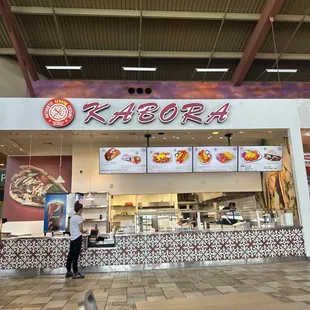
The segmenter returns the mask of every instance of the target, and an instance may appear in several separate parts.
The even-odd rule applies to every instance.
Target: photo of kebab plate
[[[56,179],[51,175],[39,168],[32,166],[24,165],[20,167],[20,171],[11,178],[9,193],[12,199],[21,204],[36,207],[44,207],[45,203],[45,197],[46,193],[69,193],[66,189],[62,184],[56,183]]]
[[[264,158],[269,161],[274,162],[278,162],[282,160],[282,156],[277,155],[277,154],[274,150],[270,150],[270,151],[264,154]]]
[[[177,163],[182,164],[186,162],[189,158],[189,153],[185,150],[179,150],[175,155],[176,161]]]
[[[157,164],[166,164],[172,162],[172,154],[169,152],[155,152],[152,157],[153,158],[153,162]]]
[[[141,163],[141,159],[142,160],[140,156],[135,155],[131,155],[125,154],[122,156],[122,160],[128,162],[132,163],[137,165]]]
[[[210,163],[212,160],[212,156],[210,151],[208,150],[201,149],[203,150],[199,151],[198,156],[198,161],[199,159],[200,163],[205,164],[205,165]]]

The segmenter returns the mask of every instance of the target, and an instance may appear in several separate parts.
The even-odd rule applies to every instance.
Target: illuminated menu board
[[[282,146],[248,146],[244,147],[239,147],[238,171],[282,171],[282,163],[283,151]]]
[[[100,174],[127,174],[134,173],[132,174],[142,173],[146,173],[146,148],[115,148],[100,148],[99,152],[99,158]]]
[[[151,147],[147,149],[147,168],[148,166],[147,173],[183,173],[192,172],[192,147]]]
[[[236,172],[238,164],[238,147],[193,147],[193,172]]]

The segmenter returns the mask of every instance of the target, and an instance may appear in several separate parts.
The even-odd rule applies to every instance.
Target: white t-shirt
[[[70,240],[74,240],[81,236],[83,234],[80,231],[79,225],[83,222],[82,216],[77,214],[75,214],[71,217],[70,222]]]

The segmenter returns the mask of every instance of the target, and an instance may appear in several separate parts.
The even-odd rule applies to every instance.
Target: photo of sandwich
[[[121,154],[121,153],[118,149],[114,148],[110,148],[104,155],[104,156],[107,161],[111,161]]]
[[[261,160],[262,156],[257,150],[246,150],[241,154],[243,162],[255,162]]]
[[[189,158],[189,153],[185,150],[180,150],[175,154],[176,160],[177,163],[182,164],[188,160]]]
[[[211,162],[212,158],[211,152],[208,150],[201,150],[198,154],[198,160],[203,164],[209,164]]]
[[[20,171],[12,177],[10,182],[9,193],[12,199],[21,204],[36,207],[44,207],[45,201],[45,197],[46,193],[67,193],[66,188],[62,184],[56,183],[56,179],[51,175],[39,168],[32,166],[24,165],[20,167]]]
[[[169,163],[172,161],[172,154],[169,152],[157,152],[153,154],[153,162],[156,163],[160,164]]]
[[[141,158],[140,156],[132,155],[125,154],[122,156],[122,160],[125,161],[132,163],[137,165],[138,164],[140,163],[142,159]]]
[[[234,155],[227,151],[228,152],[219,153],[216,157],[216,158],[220,163],[225,164],[230,162],[234,160],[235,158],[235,156]]]
[[[278,162],[282,160],[282,156],[279,156],[274,150],[270,150],[270,151],[267,152],[269,153],[265,153],[264,156],[265,159],[272,162]]]

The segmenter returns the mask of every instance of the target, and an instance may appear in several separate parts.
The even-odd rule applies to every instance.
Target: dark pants
[[[70,246],[69,253],[67,258],[67,262],[66,267],[68,272],[71,272],[71,266],[73,266],[73,273],[78,273],[78,261],[81,250],[82,242],[82,236],[81,236],[76,239],[70,242]]]

